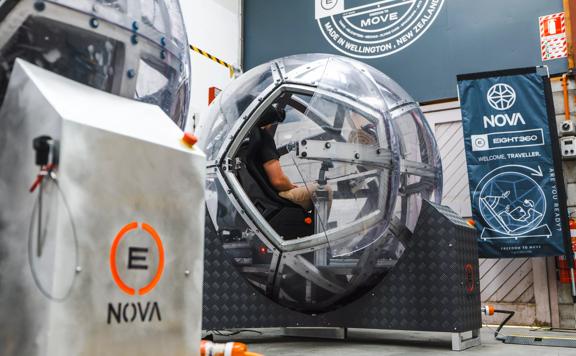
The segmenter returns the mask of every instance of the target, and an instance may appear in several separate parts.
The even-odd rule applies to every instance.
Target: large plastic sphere
[[[237,79],[220,94],[203,120],[207,125],[200,131],[200,144],[208,156],[207,207],[207,238],[220,239],[228,257],[247,281],[275,302],[300,312],[319,313],[335,309],[362,295],[377,283],[394,266],[405,250],[417,221],[423,198],[439,202],[442,184],[441,165],[435,140],[417,103],[390,78],[363,63],[343,57],[314,54],[283,58],[256,67]],[[289,192],[275,188],[260,159],[266,134],[273,137],[282,171],[294,185],[307,192],[310,204],[301,204],[291,198]]]
[[[190,83],[190,68],[188,44],[183,19],[178,0],[21,0],[17,1],[0,1],[0,105],[3,100],[15,59],[20,58],[61,75],[92,87],[125,97],[158,105],[181,127],[185,126],[188,110]]]

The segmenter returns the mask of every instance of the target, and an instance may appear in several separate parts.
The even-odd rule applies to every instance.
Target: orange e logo
[[[137,290],[129,286],[123,281],[118,272],[117,263],[117,252],[120,242],[125,235],[134,230],[138,229],[138,222],[131,222],[123,227],[116,236],[113,242],[110,253],[110,267],[113,279],[120,289],[128,295],[135,295]],[[154,240],[158,252],[159,260],[158,266],[153,278],[148,285],[138,289],[138,295],[144,295],[153,290],[161,278],[164,267],[164,250],[162,242],[158,234],[153,227],[143,222],[140,227],[144,231]],[[148,265],[146,264],[148,248],[132,247],[128,249],[128,269],[135,269],[148,270]]]

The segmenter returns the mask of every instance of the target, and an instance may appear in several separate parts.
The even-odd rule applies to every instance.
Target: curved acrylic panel
[[[220,94],[210,106],[204,122],[207,122],[206,126],[201,127],[199,131],[199,143],[203,148],[209,162],[216,159],[221,148],[225,141],[229,136],[233,128],[243,116],[251,115],[251,110],[256,109],[256,105],[249,106],[254,103],[257,97],[268,90],[272,86],[274,81],[272,73],[273,65],[268,62],[251,70],[235,80]]]
[[[222,240],[227,255],[247,281],[263,294],[282,305],[305,313],[319,313],[335,309],[360,296],[381,280],[404,253],[419,214],[423,199],[439,199],[441,191],[441,166],[435,140],[417,104],[391,79],[360,62],[339,56],[312,54],[283,58],[261,65],[238,78],[220,94],[203,120],[206,125],[200,132],[200,143],[209,158],[210,177],[207,188],[207,201],[211,227],[207,237]]]
[[[304,168],[301,172],[307,181],[315,180],[315,191],[311,198],[320,213],[317,219],[330,244],[332,256],[343,256],[363,249],[383,236],[392,216],[398,188],[399,167],[397,142],[388,115],[388,108],[377,85],[362,66],[336,57],[321,60],[322,75],[317,82],[317,89],[308,106],[305,116],[317,118],[317,125],[322,129],[320,134],[311,132],[305,146],[301,143],[298,158]]]
[[[418,106],[414,104],[392,112],[392,122],[395,129],[402,138],[400,146],[401,163],[400,188],[401,196],[398,200],[396,214],[407,228],[413,231],[420,213],[422,200],[428,200],[440,203],[442,192],[442,170],[440,156],[433,134]]]
[[[4,92],[16,57],[20,58],[73,80],[118,95],[157,105],[170,116],[177,125],[184,128],[188,114],[190,85],[190,66],[188,45],[178,0],[52,0],[40,3],[44,6],[32,6],[29,1],[22,1],[13,6],[13,2],[0,2],[2,29],[0,35],[0,104],[3,99]]]

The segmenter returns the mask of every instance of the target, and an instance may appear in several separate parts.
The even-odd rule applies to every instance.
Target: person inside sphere
[[[260,144],[260,148],[254,158],[257,160],[256,165],[263,168],[264,174],[268,179],[269,184],[277,191],[279,196],[296,204],[308,211],[312,210],[313,206],[312,197],[314,193],[318,188],[318,183],[308,183],[302,186],[299,186],[293,183],[283,170],[280,163],[280,156],[274,140],[275,125],[284,120],[286,112],[275,103],[263,113],[258,125],[261,137]],[[332,197],[331,190],[328,189],[330,196],[330,202]]]

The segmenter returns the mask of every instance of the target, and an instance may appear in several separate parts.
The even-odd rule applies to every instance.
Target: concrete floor
[[[215,336],[215,342],[238,341],[248,343],[250,351],[255,352],[268,356],[301,355],[327,356],[352,355],[356,356],[367,355],[455,355],[459,353],[451,351],[451,335],[439,333],[391,331],[349,329],[347,341],[338,340],[299,338],[282,336],[282,329],[260,329],[262,336],[254,333],[242,333],[229,338]],[[482,345],[463,351],[463,355],[477,355],[488,356],[492,355],[519,356],[527,356],[534,355],[541,356],[564,355],[576,356],[576,348],[530,346],[505,344],[494,339],[492,330],[484,327],[481,331]],[[576,338],[576,330],[561,332],[553,332],[523,328],[506,328],[502,331],[505,335],[554,336],[565,338]]]

